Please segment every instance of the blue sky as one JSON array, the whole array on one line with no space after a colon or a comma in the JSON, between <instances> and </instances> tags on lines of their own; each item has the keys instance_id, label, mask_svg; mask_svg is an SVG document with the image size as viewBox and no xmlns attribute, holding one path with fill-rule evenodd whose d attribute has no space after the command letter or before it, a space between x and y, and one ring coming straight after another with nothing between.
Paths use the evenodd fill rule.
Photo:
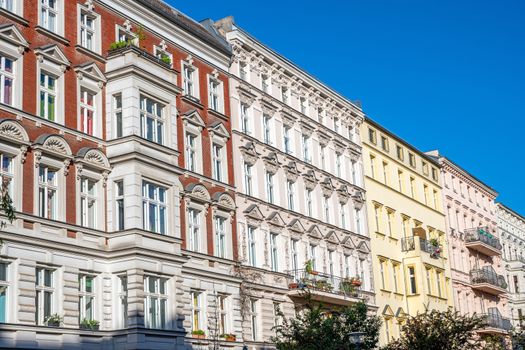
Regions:
<instances>
[{"instance_id":1,"label":"blue sky","mask_svg":"<svg viewBox=\"0 0 525 350\"><path fill-rule=\"evenodd\" d=\"M218 19L232 14L237 24L266 44L350 99L362 101L365 113L421 150L438 149L445 155L499 192L499 200L525 216L525 0L490 0L411 0L352 0L348 1L334 0L315 1L267 0L263 2L202 0L197 2L168 0L173 6L197 20L207 18Z\"/></svg>"}]
</instances>

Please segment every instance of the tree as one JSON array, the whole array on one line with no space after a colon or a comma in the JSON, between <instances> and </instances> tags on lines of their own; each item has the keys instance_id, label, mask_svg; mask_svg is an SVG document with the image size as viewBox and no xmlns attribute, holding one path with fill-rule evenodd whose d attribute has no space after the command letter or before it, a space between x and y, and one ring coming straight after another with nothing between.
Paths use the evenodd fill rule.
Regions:
<instances>
[{"instance_id":1,"label":"tree","mask_svg":"<svg viewBox=\"0 0 525 350\"><path fill-rule=\"evenodd\" d=\"M365 332L364 344L359 347L363 350L374 349L377 345L381 323L379 317L369 315L367 305L363 302L357 303L347 307L343 307L337 310L326 310L322 305L314 304L309 301L301 312L294 319L286 319L279 310L280 316L283 320L282 325L275 327L276 335L272 339L278 350L353 350L358 348L350 342L351 332Z\"/></svg>"},{"instance_id":2,"label":"tree","mask_svg":"<svg viewBox=\"0 0 525 350\"><path fill-rule=\"evenodd\" d=\"M486 323L484 318L479 316L464 316L450 309L446 311L440 311L434 310L425 312L409 318L402 328L402 336L381 349L384 350L453 350L494 350L499 348L494 346L499 340L491 338L482 342L476 331L484 327Z\"/></svg>"}]
</instances>

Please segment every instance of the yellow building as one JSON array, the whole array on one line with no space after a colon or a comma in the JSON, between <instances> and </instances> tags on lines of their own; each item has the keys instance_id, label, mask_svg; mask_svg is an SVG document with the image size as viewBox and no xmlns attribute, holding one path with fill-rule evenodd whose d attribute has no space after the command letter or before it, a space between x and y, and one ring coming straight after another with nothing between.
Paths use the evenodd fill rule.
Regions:
<instances>
[{"instance_id":1,"label":"yellow building","mask_svg":"<svg viewBox=\"0 0 525 350\"><path fill-rule=\"evenodd\" d=\"M408 315L415 315L426 308L444 310L453 305L449 265L447 253L445 229L445 217L442 205L439 164L398 137L369 119L362 124L361 129L367 202L368 224L371 240L374 282L379 315L384 318L379 344L384 345L390 340L399 337L401 326Z\"/></svg>"}]
</instances>

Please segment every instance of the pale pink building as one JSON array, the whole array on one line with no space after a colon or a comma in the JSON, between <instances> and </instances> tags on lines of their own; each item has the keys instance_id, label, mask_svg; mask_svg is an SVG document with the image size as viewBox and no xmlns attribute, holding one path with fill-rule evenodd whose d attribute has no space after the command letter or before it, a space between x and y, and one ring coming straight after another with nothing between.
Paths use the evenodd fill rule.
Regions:
<instances>
[{"instance_id":1,"label":"pale pink building","mask_svg":"<svg viewBox=\"0 0 525 350\"><path fill-rule=\"evenodd\" d=\"M453 294L455 307L461 314L471 314L486 315L489 326L482 331L488 334L506 334L510 327L510 321L507 317L507 282L504 276L505 272L502 260L502 248L497 228L497 207L495 203L497 192L448 159L440 155L438 151L432 151L427 153L436 158L442 166L442 174L444 203L451 270L451 275L453 283Z\"/></svg>"}]
</instances>

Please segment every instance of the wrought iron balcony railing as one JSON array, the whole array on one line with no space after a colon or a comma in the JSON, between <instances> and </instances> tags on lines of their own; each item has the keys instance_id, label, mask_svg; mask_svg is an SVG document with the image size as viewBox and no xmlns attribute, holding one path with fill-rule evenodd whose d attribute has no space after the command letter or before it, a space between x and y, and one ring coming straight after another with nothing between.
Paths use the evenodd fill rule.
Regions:
<instances>
[{"instance_id":1,"label":"wrought iron balcony railing","mask_svg":"<svg viewBox=\"0 0 525 350\"><path fill-rule=\"evenodd\" d=\"M491 266L485 266L484 268L471 270L470 275L470 280L472 284L488 283L489 284L498 287L502 289L507 289L508 286L505 280L504 276L497 274Z\"/></svg>"},{"instance_id":2,"label":"wrought iron balcony railing","mask_svg":"<svg viewBox=\"0 0 525 350\"><path fill-rule=\"evenodd\" d=\"M465 229L465 240L467 243L474 242L481 242L486 244L498 250L502 250L502 246L499 239L490 233L487 227L479 227L477 228Z\"/></svg>"},{"instance_id":3,"label":"wrought iron balcony railing","mask_svg":"<svg viewBox=\"0 0 525 350\"><path fill-rule=\"evenodd\" d=\"M490 327L499 329L507 331L509 331L512 329L512 325L510 319L504 318L497 314L491 314L489 313L484 315L487 326Z\"/></svg>"},{"instance_id":4,"label":"wrought iron balcony railing","mask_svg":"<svg viewBox=\"0 0 525 350\"><path fill-rule=\"evenodd\" d=\"M438 245L430 242L423 238L415 236L407 237L402 238L401 243L403 253L409 251L414 251L419 244L419 250L429 253L431 257L436 258L441 257L442 248Z\"/></svg>"},{"instance_id":5,"label":"wrought iron balcony railing","mask_svg":"<svg viewBox=\"0 0 525 350\"><path fill-rule=\"evenodd\" d=\"M289 278L289 288L291 289L317 291L340 295L345 297L358 298L362 298L361 285L361 281L357 279L347 278L342 278L334 275L316 272L317 271L308 271L304 269L287 271Z\"/></svg>"}]
</instances>

